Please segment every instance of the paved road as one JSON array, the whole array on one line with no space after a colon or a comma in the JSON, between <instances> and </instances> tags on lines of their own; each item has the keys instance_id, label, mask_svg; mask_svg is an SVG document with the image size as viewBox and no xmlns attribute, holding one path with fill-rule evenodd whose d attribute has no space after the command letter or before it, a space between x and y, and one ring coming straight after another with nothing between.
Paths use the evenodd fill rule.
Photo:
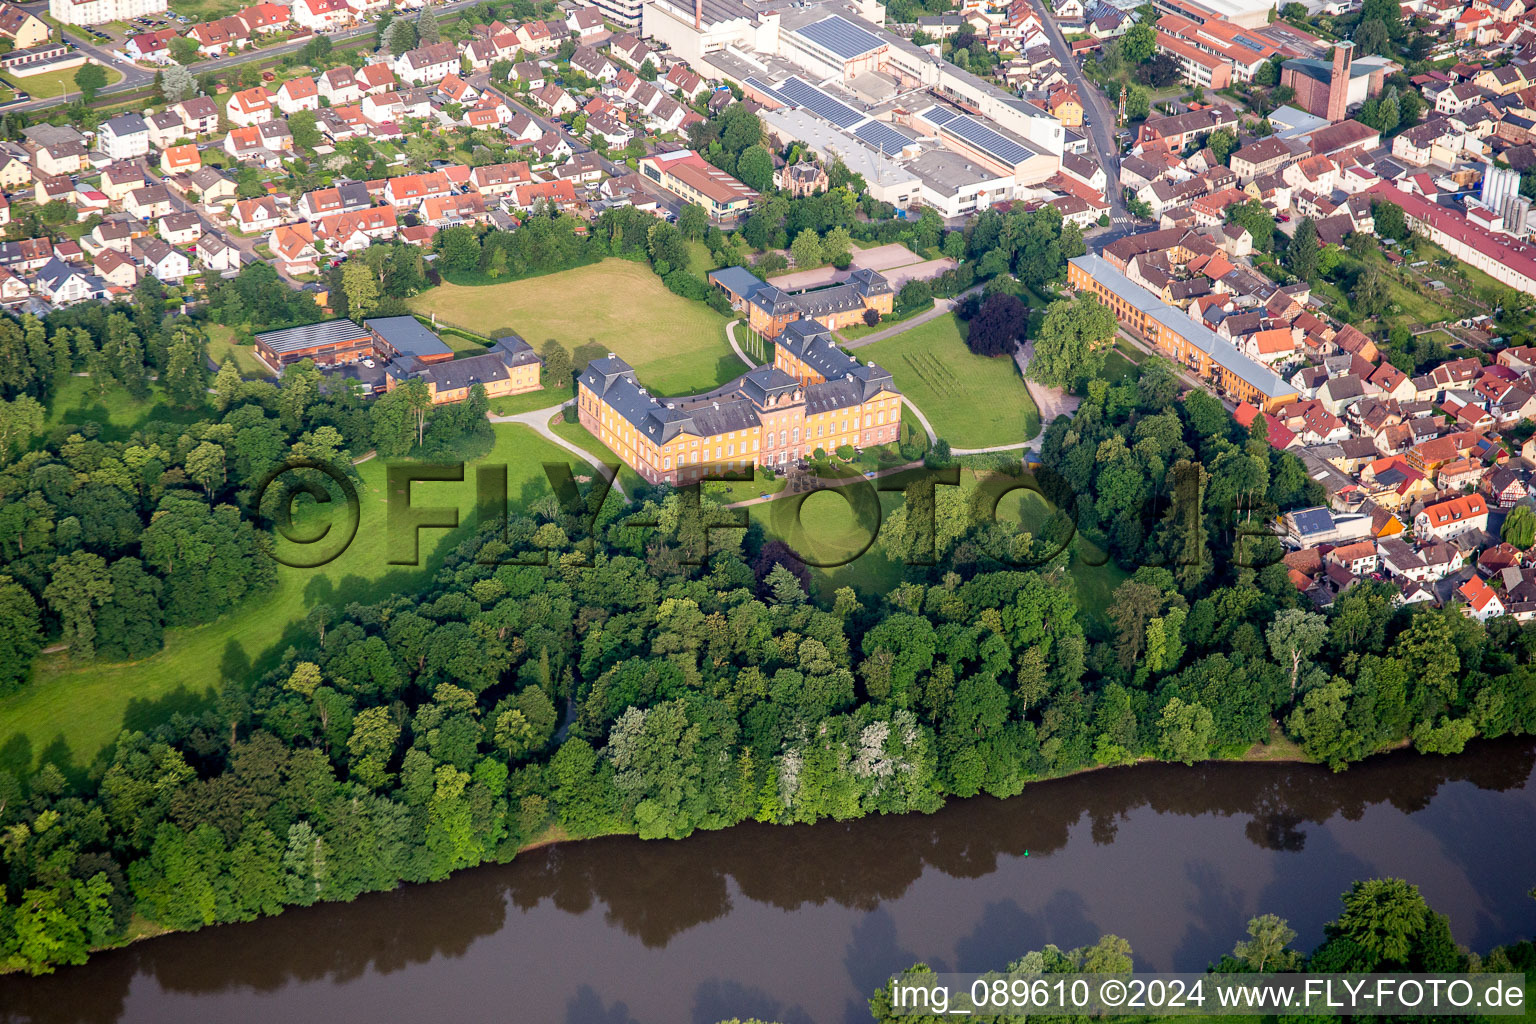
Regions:
<instances>
[{"instance_id":1,"label":"paved road","mask_svg":"<svg viewBox=\"0 0 1536 1024\"><path fill-rule=\"evenodd\" d=\"M1107 175L1106 196L1111 206L1111 227L1093 235L1087 240L1090 247L1099 252L1120 238L1137 233L1148 225L1133 216L1125 205L1122 190L1119 184L1119 147L1114 137L1114 112L1107 98L1098 87L1084 77L1060 29L1041 0L1029 0L1044 26L1053 52L1061 63L1065 74L1084 102L1089 142L1095 158Z\"/></svg>"}]
</instances>

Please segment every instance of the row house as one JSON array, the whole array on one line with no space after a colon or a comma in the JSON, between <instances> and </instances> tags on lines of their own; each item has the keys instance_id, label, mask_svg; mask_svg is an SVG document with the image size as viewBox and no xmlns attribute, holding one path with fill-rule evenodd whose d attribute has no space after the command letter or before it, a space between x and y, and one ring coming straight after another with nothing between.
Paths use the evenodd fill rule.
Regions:
<instances>
[{"instance_id":1,"label":"row house","mask_svg":"<svg viewBox=\"0 0 1536 1024\"><path fill-rule=\"evenodd\" d=\"M315 238L326 241L330 247L345 252L350 252L365 249L375 241L391 241L398 231L398 213L394 207L385 205L338 213L320 218L312 223Z\"/></svg>"},{"instance_id":2,"label":"row house","mask_svg":"<svg viewBox=\"0 0 1536 1024\"><path fill-rule=\"evenodd\" d=\"M468 192L460 194L428 198L421 205L421 219L430 226L439 229L456 225L482 222L486 217L485 197L476 192Z\"/></svg>"},{"instance_id":3,"label":"row house","mask_svg":"<svg viewBox=\"0 0 1536 1024\"><path fill-rule=\"evenodd\" d=\"M372 205L372 198L363 182L344 182L335 186L311 191L303 194L296 206L298 214L306 220L312 221L339 213L345 213L368 208Z\"/></svg>"},{"instance_id":4,"label":"row house","mask_svg":"<svg viewBox=\"0 0 1536 1024\"><path fill-rule=\"evenodd\" d=\"M470 180L471 186L484 196L499 196L512 192L517 185L532 182L532 176L528 162L519 162L479 166L471 171Z\"/></svg>"}]
</instances>

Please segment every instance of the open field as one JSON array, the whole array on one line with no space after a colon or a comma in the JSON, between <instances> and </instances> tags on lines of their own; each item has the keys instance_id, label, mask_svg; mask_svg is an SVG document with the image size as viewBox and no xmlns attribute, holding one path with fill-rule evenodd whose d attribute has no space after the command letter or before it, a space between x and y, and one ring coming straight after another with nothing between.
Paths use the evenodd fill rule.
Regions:
<instances>
[{"instance_id":1,"label":"open field","mask_svg":"<svg viewBox=\"0 0 1536 1024\"><path fill-rule=\"evenodd\" d=\"M724 319L704 304L673 295L645 265L611 258L597 264L523 280L483 286L440 285L410 300L414 312L437 315L442 321L492 337L507 331L516 332L537 349L553 338L571 351L577 368L612 351L635 367L640 383L663 395L707 390L740 374L742 367L725 342Z\"/></svg>"},{"instance_id":2,"label":"open field","mask_svg":"<svg viewBox=\"0 0 1536 1024\"><path fill-rule=\"evenodd\" d=\"M69 93L79 95L79 90L74 81L74 76L82 68L74 67L25 77L10 75L6 80L13 89L27 92L35 99L45 99L57 97ZM105 87L113 85L122 80L123 76L117 69L103 65L106 75Z\"/></svg>"},{"instance_id":3,"label":"open field","mask_svg":"<svg viewBox=\"0 0 1536 1024\"><path fill-rule=\"evenodd\" d=\"M420 536L421 566L391 566L385 519L386 465L376 458L359 465L360 524L354 542L335 560L316 570L280 567L275 590L210 624L167 631L165 649L139 662L72 664L64 654L41 657L31 685L0 701L0 757L7 765L29 760L45 749L65 750L76 765L84 766L124 728L148 727L177 710L199 707L209 700L224 676L239 678L271 666L286 646L304 634L303 617L318 603L366 602L389 593L411 590L425 580L459 536L474 529L475 472L467 466L464 482L415 484L412 500L418 506L458 506L459 531L423 530ZM549 493L541 463L567 461L570 454L517 425L496 426L496 444L483 462L508 464L508 502L525 503Z\"/></svg>"},{"instance_id":4,"label":"open field","mask_svg":"<svg viewBox=\"0 0 1536 1024\"><path fill-rule=\"evenodd\" d=\"M942 316L857 351L859 358L877 361L893 374L896 386L925 414L936 432L954 447L976 448L1022 441L1034 436L1039 430L1039 415L1012 359L976 356L965 347L961 323L953 314Z\"/></svg>"},{"instance_id":5,"label":"open field","mask_svg":"<svg viewBox=\"0 0 1536 1024\"><path fill-rule=\"evenodd\" d=\"M94 388L92 378L84 376L70 376L61 383L53 399L45 424L45 429L51 429L62 424L81 424L94 421L102 426L102 439L115 440L125 438L152 418L163 421L191 423L200 417L200 412L172 410L163 403L161 391L157 385L151 385L148 397L140 399L132 395L122 386L114 384L101 393Z\"/></svg>"}]
</instances>

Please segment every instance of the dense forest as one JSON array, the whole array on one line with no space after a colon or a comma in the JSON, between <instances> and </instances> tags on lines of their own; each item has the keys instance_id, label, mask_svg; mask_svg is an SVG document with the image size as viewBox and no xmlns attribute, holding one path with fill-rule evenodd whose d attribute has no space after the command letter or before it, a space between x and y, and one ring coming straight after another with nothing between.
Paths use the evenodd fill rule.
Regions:
<instances>
[{"instance_id":1,"label":"dense forest","mask_svg":"<svg viewBox=\"0 0 1536 1024\"><path fill-rule=\"evenodd\" d=\"M289 368L281 384L242 379L231 360L210 378L200 326L166 316L163 295L142 287L133 305L81 305L45 318L0 319L0 696L24 684L44 637L57 636L74 658L137 659L160 649L164 628L212 621L276 581L266 524L283 495L269 492L267 508L255 508L256 491L274 466L296 456L351 469L353 454L375 449L385 455L471 454L490 445L483 390L459 405L434 408L418 384L367 403L348 388L333 386L308 361ZM215 292L225 315L242 308L280 323L305 311L289 295L318 310L307 295L264 286L271 267L257 263ZM147 401L157 391L157 413L130 430L104 430L99 418L51 423L44 409L64 386L81 388L86 409L123 394Z\"/></svg>"},{"instance_id":2,"label":"dense forest","mask_svg":"<svg viewBox=\"0 0 1536 1024\"><path fill-rule=\"evenodd\" d=\"M825 607L808 599L804 567L758 530L712 531L708 565L688 564L714 507L669 491L628 507L611 495L599 510L547 498L464 541L422 591L311 618L312 634L258 679L230 681L215 706L122 736L82 782L47 764L27 779L0 776L0 845L6 868L0 956L12 969L45 970L126 936L130 922L185 929L442 877L459 868L510 858L529 841L617 832L672 839L742 821L799 822L935 809L949 797L1017 794L1029 781L1148 756L1186 761L1243 752L1281 719L1310 755L1341 765L1408 739L1427 751L1459 750L1467 738L1536 730L1535 632L1503 619L1484 627L1451 611L1399 611L1385 591L1356 586L1325 616L1309 610L1263 549L1235 559L1230 527L1238 498L1284 502L1312 497L1307 477L1196 392L1182 399L1167 368L1152 362L1135 383L1093 383L1076 420L1050 430L1043 489L1076 493L1076 526L1137 568L1117 587L1103 620L1080 609L1069 569L1067 510L1047 518L1037 537L963 512L961 488L914 489L880 534L889 554L938 553L878 599L842 588ZM260 390L241 392L223 416L267 416Z\"/></svg>"}]
</instances>

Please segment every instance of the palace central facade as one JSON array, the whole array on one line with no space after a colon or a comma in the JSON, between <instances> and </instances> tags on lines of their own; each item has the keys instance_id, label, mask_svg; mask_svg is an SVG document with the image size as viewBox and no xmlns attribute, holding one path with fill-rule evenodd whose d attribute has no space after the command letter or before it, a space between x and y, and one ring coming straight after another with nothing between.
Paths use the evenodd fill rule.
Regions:
<instances>
[{"instance_id":1,"label":"palace central facade","mask_svg":"<svg viewBox=\"0 0 1536 1024\"><path fill-rule=\"evenodd\" d=\"M636 379L633 367L613 355L590 362L578 380L578 421L649 482L678 485L698 480L710 469L744 469L750 466L785 467L811 455L818 448L830 452L845 444L859 448L895 442L900 438L901 397L888 371L874 363L861 363L836 347L828 330L811 319L790 322L776 341L774 365L757 368L706 394L667 398L651 395Z\"/></svg>"}]
</instances>

